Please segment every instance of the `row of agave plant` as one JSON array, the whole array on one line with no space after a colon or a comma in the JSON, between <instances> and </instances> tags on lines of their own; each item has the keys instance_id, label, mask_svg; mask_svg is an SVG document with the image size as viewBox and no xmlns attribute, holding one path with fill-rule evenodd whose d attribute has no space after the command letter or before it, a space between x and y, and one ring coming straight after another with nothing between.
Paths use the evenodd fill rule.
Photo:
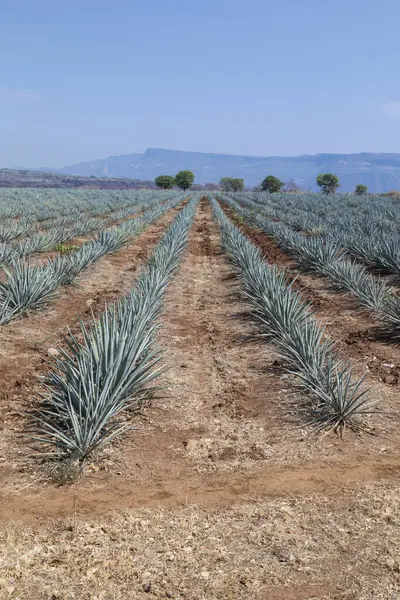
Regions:
<instances>
[{"instance_id":1,"label":"row of agave plant","mask_svg":"<svg viewBox=\"0 0 400 600\"><path fill-rule=\"evenodd\" d=\"M356 299L359 305L364 309L373 311L384 324L388 324L397 332L400 328L400 300L394 289L379 277L372 275L363 265L358 263L343 247L339 241L326 236L305 236L295 231L282 222L273 221L264 217L258 213L241 205L230 197L224 196L222 200L250 223L260 229L268 236L272 237L281 249L296 260L297 264L306 271L326 277L335 289L349 294Z\"/></svg>"},{"instance_id":2,"label":"row of agave plant","mask_svg":"<svg viewBox=\"0 0 400 600\"><path fill-rule=\"evenodd\" d=\"M119 225L99 232L93 239L81 245L78 250L64 256L58 256L51 258L44 264L31 264L29 260L14 260L2 268L6 277L0 284L0 326L7 323L29 310L40 308L54 296L61 285L69 284L85 269L105 255L114 252L119 249L132 238L138 235L149 225L183 200L185 194L176 195L170 200L147 211L135 220L126 221Z\"/></svg>"},{"instance_id":3,"label":"row of agave plant","mask_svg":"<svg viewBox=\"0 0 400 600\"><path fill-rule=\"evenodd\" d=\"M363 232L369 231L373 227L387 234L399 232L400 228L400 207L398 199L384 196L365 196L361 197L343 194L324 196L317 194L263 194L250 192L237 194L237 198L243 198L251 201L265 212L267 216L283 221L298 231L305 231L309 230L328 234L333 227L339 231L359 228Z\"/></svg>"},{"instance_id":4,"label":"row of agave plant","mask_svg":"<svg viewBox=\"0 0 400 600\"><path fill-rule=\"evenodd\" d=\"M31 238L40 234L44 235L50 231L61 230L65 233L76 228L75 236L82 235L87 232L95 230L102 224L119 220L121 210L111 211L105 217L101 216L94 217L85 213L59 217L40 222L30 218L16 220L14 219L0 222L0 243L7 243L12 242L21 243L20 240L24 238ZM134 203L130 209L134 209L137 203Z\"/></svg>"},{"instance_id":5,"label":"row of agave plant","mask_svg":"<svg viewBox=\"0 0 400 600\"><path fill-rule=\"evenodd\" d=\"M346 426L359 431L363 426L361 417L375 410L375 403L370 397L369 390L363 388L363 378L353 381L351 364L341 360L335 348L335 344L325 336L325 330L315 319L310 310L310 306L304 303L301 296L287 279L284 271L265 262L259 248L252 244L228 218L215 199L210 199L214 214L220 227L223 247L235 269L246 298L250 301L254 309L254 314L264 333L273 343L286 362L288 371L296 375L300 386L307 391L308 402L300 408L307 414L307 421L320 429L333 429L341 433Z\"/></svg>"},{"instance_id":6,"label":"row of agave plant","mask_svg":"<svg viewBox=\"0 0 400 600\"><path fill-rule=\"evenodd\" d=\"M28 231L23 227L28 223L20 221L13 221L11 225L0 224L0 241L8 241L13 240L25 234L25 239L9 244L0 244L0 262L10 262L15 259L25 257L35 253L49 251L73 239L112 225L123 219L130 218L145 210L149 209L160 204L160 199L156 197L150 200L145 206L137 201L129 206L109 213L104 217L88 217L82 214L78 221L76 217L62 217L54 221L46 222L48 226L54 224L39 233L33 225Z\"/></svg>"},{"instance_id":7,"label":"row of agave plant","mask_svg":"<svg viewBox=\"0 0 400 600\"><path fill-rule=\"evenodd\" d=\"M136 280L132 293L107 308L99 318L92 317L91 323L86 327L82 322L80 340L71 333L66 337L66 349L62 349L46 379L45 388L41 396L41 407L35 418L30 434L36 442L43 442L53 457L67 458L79 462L86 458L89 454L123 433L130 427L130 413L138 409L144 401L154 396L156 389L154 381L164 369L161 364L162 353L154 341L167 287L178 267L187 244L187 237L196 211L197 199L193 198L177 215Z\"/></svg>"},{"instance_id":8,"label":"row of agave plant","mask_svg":"<svg viewBox=\"0 0 400 600\"><path fill-rule=\"evenodd\" d=\"M78 220L83 213L89 216L100 216L114 210L122 209L136 203L141 203L145 205L157 197L160 201L167 200L171 195L171 191L139 190L105 190L71 189L0 188L0 221L17 219L41 222L62 217L75 216Z\"/></svg>"},{"instance_id":9,"label":"row of agave plant","mask_svg":"<svg viewBox=\"0 0 400 600\"><path fill-rule=\"evenodd\" d=\"M338 196L323 198L318 194L302 195L282 195L272 198L257 194L240 194L237 199L246 203L248 207L270 218L276 219L291 227L295 231L321 236L337 243L352 257L364 263L369 267L383 273L394 275L397 283L400 277L400 203L398 199L383 197L364 197Z\"/></svg>"},{"instance_id":10,"label":"row of agave plant","mask_svg":"<svg viewBox=\"0 0 400 600\"><path fill-rule=\"evenodd\" d=\"M83 203L79 198L79 189L73 192L69 206L65 207L62 203L51 207L49 212L47 201L41 208L49 213L38 218L35 214L24 214L17 218L0 219L0 242L5 243L58 227L63 228L73 227L79 223L111 219L115 221L128 216L133 209L143 210L157 203L168 200L173 196L172 192L167 193L163 192L155 193L136 193L124 198L113 197L109 198L92 198L91 203ZM57 193L53 200L58 202L59 198ZM2 207L0 202L0 213Z\"/></svg>"}]
</instances>

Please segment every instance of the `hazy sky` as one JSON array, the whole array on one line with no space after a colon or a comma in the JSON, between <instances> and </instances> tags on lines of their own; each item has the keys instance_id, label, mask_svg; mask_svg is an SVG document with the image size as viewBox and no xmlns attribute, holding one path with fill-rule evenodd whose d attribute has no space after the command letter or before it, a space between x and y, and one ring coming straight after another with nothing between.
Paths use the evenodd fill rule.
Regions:
<instances>
[{"instance_id":1,"label":"hazy sky","mask_svg":"<svg viewBox=\"0 0 400 600\"><path fill-rule=\"evenodd\" d=\"M400 0L207 0L2 0L0 27L0 166L57 166L112 155L143 151L148 146L189 150L258 155L291 155L322 152L400 152Z\"/></svg>"}]
</instances>

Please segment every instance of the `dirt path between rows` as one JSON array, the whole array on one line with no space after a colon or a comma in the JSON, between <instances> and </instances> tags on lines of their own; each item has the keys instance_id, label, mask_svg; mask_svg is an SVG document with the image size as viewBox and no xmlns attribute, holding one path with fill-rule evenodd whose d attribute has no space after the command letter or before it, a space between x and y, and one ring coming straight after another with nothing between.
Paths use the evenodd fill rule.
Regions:
<instances>
[{"instance_id":1,"label":"dirt path between rows","mask_svg":"<svg viewBox=\"0 0 400 600\"><path fill-rule=\"evenodd\" d=\"M370 481L397 479L400 473L400 457L385 439L347 435L343 441L331 436L317 439L302 428L297 415L288 410L293 392L279 367L272 348L262 342L243 344L243 337L252 332L249 323L237 317L247 308L238 298L236 284L230 267L220 250L219 232L213 221L209 205L203 201L198 211L190 236L188 248L179 271L169 289L160 338L160 345L167 350L168 371L162 383L167 387L166 397L146 410L135 431L110 448L98 462L88 467L84 477L72 485L56 488L43 479L40 472L26 472L17 483L5 477L0 495L0 512L4 518L31 518L70 514L76 497L78 514L108 514L125 508L192 503L217 505L265 497L316 493L329 494ZM145 248L145 238L136 240Z\"/></svg>"},{"instance_id":2,"label":"dirt path between rows","mask_svg":"<svg viewBox=\"0 0 400 600\"><path fill-rule=\"evenodd\" d=\"M78 484L57 488L53 487L34 492L28 487L16 494L0 493L0 521L11 520L33 522L60 517L71 517L75 514L81 517L105 516L131 509L142 508L195 505L202 506L222 506L271 498L299 497L314 494L339 497L350 490L371 482L398 480L400 475L400 461L398 455L363 459L360 455L336 461L316 462L297 468L272 466L257 474L229 473L217 473L198 474L182 470L177 477L173 477L174 464L165 465L163 478L159 472L157 482L153 471L149 473L147 485L137 477L127 475L107 477L107 481L97 482L98 488L93 490L93 479L90 486Z\"/></svg>"}]
</instances>

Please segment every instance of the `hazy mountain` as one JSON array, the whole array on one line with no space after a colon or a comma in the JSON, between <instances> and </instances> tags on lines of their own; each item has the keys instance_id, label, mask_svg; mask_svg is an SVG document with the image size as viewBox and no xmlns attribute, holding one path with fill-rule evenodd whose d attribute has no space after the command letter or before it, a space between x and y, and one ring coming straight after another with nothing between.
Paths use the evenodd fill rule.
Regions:
<instances>
[{"instance_id":1,"label":"hazy mountain","mask_svg":"<svg viewBox=\"0 0 400 600\"><path fill-rule=\"evenodd\" d=\"M159 174L173 174L182 169L190 169L196 174L196 183L218 182L221 177L226 176L243 177L247 186L255 186L267 175L272 174L285 181L293 179L306 188L316 189L315 178L320 172L333 172L338 175L341 183L341 191L351 191L360 183L367 185L371 192L383 192L400 187L400 154L371 153L349 154L328 154L306 155L294 157L261 157L191 152L153 148L149 148L142 154L133 154L111 157L68 166L57 171L63 173L85 176L110 177L125 177L152 181Z\"/></svg>"},{"instance_id":2,"label":"hazy mountain","mask_svg":"<svg viewBox=\"0 0 400 600\"><path fill-rule=\"evenodd\" d=\"M131 154L129 155L123 155L115 157L109 157L105 159L99 159L75 164L61 169L57 169L58 172L83 176L88 176L92 175L98 177L123 177L137 178L130 174L134 168L135 169L140 165L144 154ZM128 173L128 175L124 175L124 173Z\"/></svg>"}]
</instances>

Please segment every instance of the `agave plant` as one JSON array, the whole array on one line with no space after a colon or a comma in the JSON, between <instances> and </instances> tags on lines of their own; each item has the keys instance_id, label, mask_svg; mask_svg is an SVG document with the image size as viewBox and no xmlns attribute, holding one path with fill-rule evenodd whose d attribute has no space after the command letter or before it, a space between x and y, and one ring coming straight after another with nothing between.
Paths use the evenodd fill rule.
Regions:
<instances>
[{"instance_id":1,"label":"agave plant","mask_svg":"<svg viewBox=\"0 0 400 600\"><path fill-rule=\"evenodd\" d=\"M85 218L78 222L74 222L71 227L71 237L79 237L92 232L96 230L101 228L105 223L101 220L90 218Z\"/></svg>"},{"instance_id":2,"label":"agave plant","mask_svg":"<svg viewBox=\"0 0 400 600\"><path fill-rule=\"evenodd\" d=\"M2 313L0 319L0 323L3 324L9 321L17 315L22 313L30 309L34 309L39 307L46 303L55 294L60 282L54 272L47 266L30 265L29 261L19 260L13 260L8 267L3 267L6 277L5 281L0 281L0 304L2 307Z\"/></svg>"},{"instance_id":3,"label":"agave plant","mask_svg":"<svg viewBox=\"0 0 400 600\"><path fill-rule=\"evenodd\" d=\"M321 430L332 429L342 434L346 427L360 432L363 428L361 417L371 414L376 410L377 401L371 400L368 388L362 388L364 377L353 383L352 370L350 366L341 364L332 365L328 360L327 366L328 376L325 380L325 386L315 385L301 373L300 376L306 388L311 392L318 402L313 408L309 422Z\"/></svg>"},{"instance_id":4,"label":"agave plant","mask_svg":"<svg viewBox=\"0 0 400 600\"><path fill-rule=\"evenodd\" d=\"M159 351L152 348L155 326L149 327L146 308L143 304L136 307L137 311L125 312L116 308L107 310L97 322L94 318L91 327L87 329L81 324L82 343L71 334L67 338L68 351L62 351L61 356L56 362L55 369L48 377L47 386L50 396L43 396L43 408L38 417L36 439L54 445L58 450L75 458L85 458L88 453L110 441L116 435L126 430L126 426L117 421L119 414L129 406L138 405L149 392L148 385L160 372L160 368L155 368L161 359Z\"/></svg>"}]
</instances>

